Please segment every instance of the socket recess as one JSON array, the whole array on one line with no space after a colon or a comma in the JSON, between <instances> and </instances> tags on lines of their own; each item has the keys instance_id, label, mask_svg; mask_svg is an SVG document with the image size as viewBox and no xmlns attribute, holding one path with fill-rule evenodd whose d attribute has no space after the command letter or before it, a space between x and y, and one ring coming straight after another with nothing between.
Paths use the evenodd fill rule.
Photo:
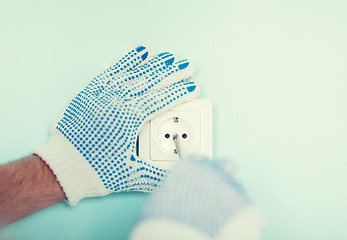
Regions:
<instances>
[{"instance_id":1,"label":"socket recess","mask_svg":"<svg viewBox=\"0 0 347 240\"><path fill-rule=\"evenodd\" d=\"M179 152L182 157L193 154L197 154L202 155L212 160L212 105L210 101L205 99L197 99L192 101L184 103L169 111L159 116L145 124L138 138L138 156L145 161L155 166L165 169L171 169L180 159ZM175 134L177 134L177 147L173 139Z\"/></svg>"}]
</instances>

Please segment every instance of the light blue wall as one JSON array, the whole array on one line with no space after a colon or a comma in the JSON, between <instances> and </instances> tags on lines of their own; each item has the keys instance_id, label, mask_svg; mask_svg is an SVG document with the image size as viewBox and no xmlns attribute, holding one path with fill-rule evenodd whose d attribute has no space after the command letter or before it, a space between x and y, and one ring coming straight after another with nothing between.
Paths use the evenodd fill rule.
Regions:
<instances>
[{"instance_id":1,"label":"light blue wall","mask_svg":"<svg viewBox=\"0 0 347 240\"><path fill-rule=\"evenodd\" d=\"M186 0L166 1L44 1L4 1L0 3L0 72L1 76L0 113L0 162L13 160L29 154L33 148L46 142L50 124L70 100L89 80L111 64L129 48L141 42L149 42L159 51L175 51L179 57L188 57L194 61L198 69L194 78L201 86L201 97L210 99L215 106L214 139L215 157L231 159L237 166L239 177L267 218L268 224L264 239L270 240L347 239L346 223L347 219L346 173L347 145L346 80L347 46L347 1L330 0L258 1L190 1ZM73 209L61 203L27 218L0 231L0 239L124 239L130 230L142 201L147 197L143 194L115 194L105 198L84 200Z\"/></svg>"}]
</instances>

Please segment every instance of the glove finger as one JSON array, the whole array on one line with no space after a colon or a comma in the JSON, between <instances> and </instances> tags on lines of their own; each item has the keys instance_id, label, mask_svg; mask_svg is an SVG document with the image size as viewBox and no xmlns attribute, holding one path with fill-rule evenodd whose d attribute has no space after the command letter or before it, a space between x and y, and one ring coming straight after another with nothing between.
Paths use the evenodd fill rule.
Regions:
<instances>
[{"instance_id":1,"label":"glove finger","mask_svg":"<svg viewBox=\"0 0 347 240\"><path fill-rule=\"evenodd\" d=\"M154 74L141 78L126 86L127 90L125 92L123 97L126 99L131 99L131 98L140 96L146 93L146 92L167 87L173 84L187 79L193 75L195 71L195 66L186 59L175 63L163 69L158 70Z\"/></svg>"},{"instance_id":2,"label":"glove finger","mask_svg":"<svg viewBox=\"0 0 347 240\"><path fill-rule=\"evenodd\" d=\"M101 84L103 84L109 80L110 79L122 74L122 73L133 70L149 61L149 60L153 58L154 54L154 50L150 45L142 44L135 48L130 51L126 54L114 65L107 69L101 74L94 79L93 82Z\"/></svg>"},{"instance_id":3,"label":"glove finger","mask_svg":"<svg viewBox=\"0 0 347 240\"><path fill-rule=\"evenodd\" d=\"M171 53L165 52L158 55L150 60L145 64L131 71L128 71L116 77L114 77L107 82L106 83L111 91L118 91L126 84L130 84L130 82L135 82L139 79L147 78L147 77L165 69L173 63L175 59L175 56Z\"/></svg>"},{"instance_id":4,"label":"glove finger","mask_svg":"<svg viewBox=\"0 0 347 240\"><path fill-rule=\"evenodd\" d=\"M199 88L195 82L180 82L170 86L148 92L142 96L136 98L136 104L140 110L143 117L143 122L154 118L158 115L175 107L185 102L190 101L196 98L199 94Z\"/></svg>"},{"instance_id":5,"label":"glove finger","mask_svg":"<svg viewBox=\"0 0 347 240\"><path fill-rule=\"evenodd\" d=\"M153 89L158 89L166 87L183 80L187 80L189 78L193 75L195 71L195 67L193 63L186 59L180 61L175 63L171 66L164 70L161 76L159 76L150 83L149 82L150 86L153 84ZM158 82L155 84L152 83Z\"/></svg>"}]
</instances>

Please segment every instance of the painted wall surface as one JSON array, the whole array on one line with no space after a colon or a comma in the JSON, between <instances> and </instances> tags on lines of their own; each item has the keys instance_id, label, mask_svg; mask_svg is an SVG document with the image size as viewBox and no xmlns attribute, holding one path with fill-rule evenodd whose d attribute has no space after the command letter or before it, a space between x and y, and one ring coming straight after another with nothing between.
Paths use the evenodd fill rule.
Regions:
<instances>
[{"instance_id":1,"label":"painted wall surface","mask_svg":"<svg viewBox=\"0 0 347 240\"><path fill-rule=\"evenodd\" d=\"M0 113L0 162L4 163L28 155L34 147L45 144L48 139L49 126L79 90L91 79L112 63L130 48L141 42L151 43L159 51L174 51L179 57L192 59L198 70L194 78L201 86L201 98L209 98L214 103L214 154L216 158L228 158L236 164L239 177L267 219L268 225L263 238L267 240L347 239L347 183L346 171L347 149L347 82L347 27L347 1L331 0L258 1L254 0L240 1L158 1L153 0L145 1L1 1L0 6L0 72L1 76ZM147 195L139 193L115 194L102 198L83 200L73 209L62 202L0 230L0 239L23 239L28 240L51 239L125 239L134 223L136 215Z\"/></svg>"}]
</instances>

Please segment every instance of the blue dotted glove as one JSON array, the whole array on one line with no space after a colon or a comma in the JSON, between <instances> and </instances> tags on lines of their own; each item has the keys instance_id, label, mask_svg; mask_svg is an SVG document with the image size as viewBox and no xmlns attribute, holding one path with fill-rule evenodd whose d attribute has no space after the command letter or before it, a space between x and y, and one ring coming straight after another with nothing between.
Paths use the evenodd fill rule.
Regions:
<instances>
[{"instance_id":1,"label":"blue dotted glove","mask_svg":"<svg viewBox=\"0 0 347 240\"><path fill-rule=\"evenodd\" d=\"M39 155L52 169L64 191L70 204L74 205L83 197L103 196L113 192L126 191L151 191L160 183L167 172L151 165L136 157L136 140L145 122L166 111L184 102L192 100L198 96L198 89L195 83L185 81L195 72L192 65L188 60L176 61L172 53L162 53L153 58L153 50L147 46L140 46L128 53L116 64L97 77L82 91L74 98L65 111L51 127L50 137L47 145L35 149L33 153Z\"/></svg>"},{"instance_id":2,"label":"blue dotted glove","mask_svg":"<svg viewBox=\"0 0 347 240\"><path fill-rule=\"evenodd\" d=\"M173 169L163 183L142 207L137 224L132 233L130 239L133 240L147 239L156 240L162 239L171 240L181 239L218 240L228 240L232 239L243 240L257 240L261 239L264 223L262 215L251 202L245 191L238 181L226 170L226 166L214 161L195 156L183 160Z\"/></svg>"}]
</instances>

